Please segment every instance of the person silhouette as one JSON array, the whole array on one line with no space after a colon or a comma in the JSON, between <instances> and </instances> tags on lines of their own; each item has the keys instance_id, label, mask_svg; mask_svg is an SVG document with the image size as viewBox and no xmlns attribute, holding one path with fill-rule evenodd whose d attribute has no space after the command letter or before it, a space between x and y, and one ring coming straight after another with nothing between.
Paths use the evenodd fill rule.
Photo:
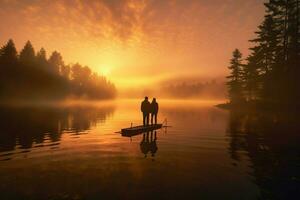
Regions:
<instances>
[{"instance_id":1,"label":"person silhouette","mask_svg":"<svg viewBox=\"0 0 300 200\"><path fill-rule=\"evenodd\" d=\"M157 140L156 131L154 131L154 135L153 136L153 131L151 131L151 139L149 144L149 148L151 153L151 157L152 155L153 159L158 149L156 141Z\"/></svg>"},{"instance_id":2,"label":"person silhouette","mask_svg":"<svg viewBox=\"0 0 300 200\"><path fill-rule=\"evenodd\" d=\"M144 100L141 104L141 111L143 114L143 124L144 126L149 125L149 121L150 109L151 104L150 103L148 100L148 99L147 95Z\"/></svg>"},{"instance_id":3,"label":"person silhouette","mask_svg":"<svg viewBox=\"0 0 300 200\"><path fill-rule=\"evenodd\" d=\"M145 158L146 158L149 151L149 132L143 134L143 138L140 144L140 148L142 153L143 153Z\"/></svg>"},{"instance_id":4,"label":"person silhouette","mask_svg":"<svg viewBox=\"0 0 300 200\"><path fill-rule=\"evenodd\" d=\"M153 98L152 102L151 103L151 124L153 124L153 119L154 121L154 123L157 124L157 116L159 108L158 104L156 100L156 98Z\"/></svg>"}]
</instances>

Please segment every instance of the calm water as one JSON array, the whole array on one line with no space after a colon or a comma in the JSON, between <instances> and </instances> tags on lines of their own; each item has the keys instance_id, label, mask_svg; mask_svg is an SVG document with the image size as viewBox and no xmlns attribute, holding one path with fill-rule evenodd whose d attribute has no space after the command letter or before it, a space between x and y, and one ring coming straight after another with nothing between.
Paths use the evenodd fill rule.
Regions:
<instances>
[{"instance_id":1,"label":"calm water","mask_svg":"<svg viewBox=\"0 0 300 200\"><path fill-rule=\"evenodd\" d=\"M296 117L279 114L230 112L213 107L212 103L180 101L160 101L159 121L163 121L166 117L172 127L155 132L130 138L121 136L117 131L132 124L140 124L139 100L92 104L61 106L32 106L13 108L1 108L0 117L0 199L155 199L264 199L299 199L300 183L300 132Z\"/></svg>"}]
</instances>

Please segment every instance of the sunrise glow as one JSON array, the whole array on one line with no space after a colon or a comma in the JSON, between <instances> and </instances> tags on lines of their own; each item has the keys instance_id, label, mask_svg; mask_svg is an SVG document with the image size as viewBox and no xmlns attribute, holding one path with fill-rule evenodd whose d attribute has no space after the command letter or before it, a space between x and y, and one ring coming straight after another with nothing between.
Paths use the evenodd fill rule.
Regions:
<instances>
[{"instance_id":1,"label":"sunrise glow","mask_svg":"<svg viewBox=\"0 0 300 200\"><path fill-rule=\"evenodd\" d=\"M169 78L184 76L209 76L213 78L223 77L228 72L224 67L229 59L231 50L238 46L246 53L249 44L248 39L252 36L255 28L263 16L263 5L259 0L247 1L242 0L234 1L230 0L200 1L195 0L189 1L138 1L128 0L121 1L52 1L48 5L48 1L31 2L27 1L2 1L0 12L1 22L0 33L1 31L0 42L4 43L10 38L14 38L17 48L21 48L27 40L31 40L37 51L41 46L50 51L57 50L62 54L66 63L74 63L79 62L90 67L97 72L106 76L120 88L133 86L137 83L148 85L161 81L162 77ZM16 31L5 27L16 27ZM251 11L256 10L255 15Z\"/></svg>"}]
</instances>

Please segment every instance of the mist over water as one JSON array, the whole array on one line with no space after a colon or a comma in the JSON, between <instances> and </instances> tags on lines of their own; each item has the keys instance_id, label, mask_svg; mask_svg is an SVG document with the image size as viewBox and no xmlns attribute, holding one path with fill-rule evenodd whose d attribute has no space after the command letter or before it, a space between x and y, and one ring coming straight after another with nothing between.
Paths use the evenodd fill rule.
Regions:
<instances>
[{"instance_id":1,"label":"mist over water","mask_svg":"<svg viewBox=\"0 0 300 200\"><path fill-rule=\"evenodd\" d=\"M0 200L47 199L55 200L106 199L210 199L263 199L270 200L300 199L300 133L299 118L300 102L300 0L216 0L212 1L196 0L121 0L71 1L67 0L51 1L0 0Z\"/></svg>"},{"instance_id":2,"label":"mist over water","mask_svg":"<svg viewBox=\"0 0 300 200\"><path fill-rule=\"evenodd\" d=\"M159 100L160 108L158 117L160 122L167 118L170 128L157 130L155 139L155 133L143 134L132 137L122 137L118 131L123 128L142 123L140 108L140 100L119 100L103 103L74 103L66 105L8 107L2 108L0 114L0 199L75 199L98 198L152 199L158 197L163 198L246 199L267 198L282 198L297 194L296 189L299 185L299 156L300 150L295 141L299 141L299 126L293 126L293 118L283 117L275 114L235 113L219 109L213 106L218 102L183 101ZM283 138L278 135L287 128L289 131ZM145 137L149 137L150 144L141 143ZM157 147L157 151L152 151L153 145Z\"/></svg>"}]
</instances>

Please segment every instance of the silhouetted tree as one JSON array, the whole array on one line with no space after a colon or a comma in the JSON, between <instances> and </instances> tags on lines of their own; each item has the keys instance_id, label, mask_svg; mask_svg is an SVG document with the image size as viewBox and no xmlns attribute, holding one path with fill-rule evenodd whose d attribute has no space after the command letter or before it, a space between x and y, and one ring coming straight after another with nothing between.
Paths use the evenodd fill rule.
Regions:
<instances>
[{"instance_id":1,"label":"silhouetted tree","mask_svg":"<svg viewBox=\"0 0 300 200\"><path fill-rule=\"evenodd\" d=\"M18 62L17 51L15 47L15 45L12 39L10 39L0 50L0 98L5 98L6 96L11 94L12 89L11 87L15 80L18 80L19 76L17 73ZM13 76L16 75L18 76Z\"/></svg>"},{"instance_id":2,"label":"silhouetted tree","mask_svg":"<svg viewBox=\"0 0 300 200\"><path fill-rule=\"evenodd\" d=\"M2 66L9 65L13 65L17 63L18 59L17 55L17 51L15 47L15 45L12 39L10 39L7 43L7 44L2 47L1 46L0 53L0 65Z\"/></svg>"},{"instance_id":3,"label":"silhouetted tree","mask_svg":"<svg viewBox=\"0 0 300 200\"><path fill-rule=\"evenodd\" d=\"M62 65L61 68L61 74L65 79L69 80L70 79L70 75L71 69L69 65Z\"/></svg>"},{"instance_id":4,"label":"silhouetted tree","mask_svg":"<svg viewBox=\"0 0 300 200\"><path fill-rule=\"evenodd\" d=\"M291 105L299 104L298 100L300 97L300 53L299 44L300 40L299 35L299 0L270 0L265 4L266 10L266 14L263 21L256 32L256 39L250 40L254 45L250 49L251 53L247 60L248 61L244 67L244 75L243 79L244 83L244 92L248 100L258 99L267 104L279 104L284 105L293 104Z\"/></svg>"},{"instance_id":5,"label":"silhouetted tree","mask_svg":"<svg viewBox=\"0 0 300 200\"><path fill-rule=\"evenodd\" d=\"M299 22L300 18L299 13L299 0L291 0L289 1L288 2L288 6L287 29L287 50L288 54L287 61L287 87L289 88L288 93L288 99L286 100L292 100L294 104L295 103L299 101L300 95L300 79L299 81L300 73L300 54L299 45L300 39L299 30L300 32Z\"/></svg>"},{"instance_id":6,"label":"silhouetted tree","mask_svg":"<svg viewBox=\"0 0 300 200\"><path fill-rule=\"evenodd\" d=\"M83 67L79 64L78 63L72 66L72 77L73 81L77 83L82 86L87 82L90 77L91 73L91 71L87 66Z\"/></svg>"},{"instance_id":7,"label":"silhouetted tree","mask_svg":"<svg viewBox=\"0 0 300 200\"><path fill-rule=\"evenodd\" d=\"M116 89L113 84L106 80L106 78L93 73L89 67L83 67L79 64L76 64L71 67L64 64L61 54L56 51L53 52L47 61L46 52L42 47L38 52L36 56L32 45L29 40L20 52L20 56L18 57L17 51L12 40L9 40L6 45L0 48L0 100L21 99L57 99L71 96L91 98L95 99L114 98L116 94Z\"/></svg>"},{"instance_id":8,"label":"silhouetted tree","mask_svg":"<svg viewBox=\"0 0 300 200\"><path fill-rule=\"evenodd\" d=\"M249 62L245 65L243 65L243 72L242 70L243 78L242 76L244 87L244 95L246 96L246 100L251 101L258 99L260 96L258 93L259 88L260 86L260 82L259 78L260 78L258 69L256 61L256 56L254 53L247 58L247 62Z\"/></svg>"},{"instance_id":9,"label":"silhouetted tree","mask_svg":"<svg viewBox=\"0 0 300 200\"><path fill-rule=\"evenodd\" d=\"M77 96L95 99L99 99L105 98L105 96L112 98L116 95L116 89L114 85L108 81L107 81L105 77L97 75L96 73L92 73L92 72L89 67L85 66L84 67L77 63L71 67L71 75L72 89L73 93Z\"/></svg>"},{"instance_id":10,"label":"silhouetted tree","mask_svg":"<svg viewBox=\"0 0 300 200\"><path fill-rule=\"evenodd\" d=\"M242 72L242 56L241 52L237 49L236 48L233 52L233 58L231 59L229 68L231 72L230 76L227 76L228 81L227 83L229 91L229 96L231 103L236 104L234 103L238 103L242 101L244 97L243 96L243 91Z\"/></svg>"},{"instance_id":11,"label":"silhouetted tree","mask_svg":"<svg viewBox=\"0 0 300 200\"><path fill-rule=\"evenodd\" d=\"M46 68L46 67L48 63L46 55L46 52L44 48L41 48L37 53L36 57L37 59L37 64L45 68Z\"/></svg>"},{"instance_id":12,"label":"silhouetted tree","mask_svg":"<svg viewBox=\"0 0 300 200\"><path fill-rule=\"evenodd\" d=\"M54 51L51 55L49 59L49 61L50 71L54 73L55 74L59 74L60 70L60 69L64 64L62 57L60 53L56 51Z\"/></svg>"},{"instance_id":13,"label":"silhouetted tree","mask_svg":"<svg viewBox=\"0 0 300 200\"><path fill-rule=\"evenodd\" d=\"M267 14L263 23L259 27L259 31L256 32L257 38L249 41L255 43L255 46L249 49L252 51L251 59L249 63L252 67L257 69L259 73L258 76L258 80L260 80L261 90L257 92L262 99L266 100L278 98L278 92L277 88L282 86L282 81L279 80L283 69L282 65L278 65L278 61L283 59L280 59L280 53L279 49L280 43L277 39L280 35L280 32L278 31L272 15L271 14ZM277 80L275 84L273 80Z\"/></svg>"},{"instance_id":14,"label":"silhouetted tree","mask_svg":"<svg viewBox=\"0 0 300 200\"><path fill-rule=\"evenodd\" d=\"M30 41L27 41L27 42L22 50L21 50L19 58L21 64L26 65L33 65L35 61L35 52L33 47Z\"/></svg>"}]
</instances>

